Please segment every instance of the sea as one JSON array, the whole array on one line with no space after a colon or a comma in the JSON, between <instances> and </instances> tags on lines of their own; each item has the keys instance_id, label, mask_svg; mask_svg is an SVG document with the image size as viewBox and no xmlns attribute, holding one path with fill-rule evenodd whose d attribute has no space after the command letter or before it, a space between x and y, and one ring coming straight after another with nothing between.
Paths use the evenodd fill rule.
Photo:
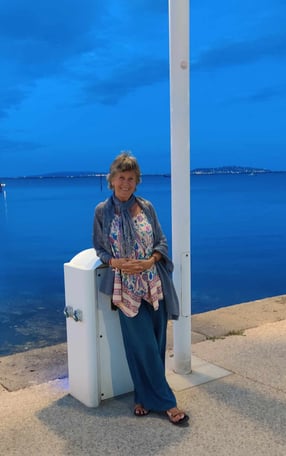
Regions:
<instances>
[{"instance_id":1,"label":"sea","mask_svg":"<svg viewBox=\"0 0 286 456\"><path fill-rule=\"evenodd\" d=\"M63 312L65 302L63 265L81 251L92 247L92 225L95 205L110 195L105 176L69 178L39 178L5 179L6 186L0 195L0 356L64 342L66 338L66 324ZM261 174L233 174L191 175L191 313L195 314L254 300L286 293L286 173L265 173ZM136 193L153 202L171 249L171 180L169 176L144 175Z\"/></svg>"}]
</instances>

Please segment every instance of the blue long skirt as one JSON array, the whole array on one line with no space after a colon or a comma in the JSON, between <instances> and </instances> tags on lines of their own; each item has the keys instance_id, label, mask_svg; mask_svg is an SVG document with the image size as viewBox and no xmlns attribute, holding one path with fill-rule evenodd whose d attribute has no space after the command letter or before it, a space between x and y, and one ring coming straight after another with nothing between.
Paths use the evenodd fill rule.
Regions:
<instances>
[{"instance_id":1,"label":"blue long skirt","mask_svg":"<svg viewBox=\"0 0 286 456\"><path fill-rule=\"evenodd\" d=\"M167 314L164 301L160 301L159 308L156 312L151 305L143 299L139 311L135 317L127 317L119 308L120 322L123 339L127 360L134 385L134 395L135 403L141 403L145 409L156 411L164 411L176 406L176 399L165 377L165 362L167 319Z\"/></svg>"}]
</instances>

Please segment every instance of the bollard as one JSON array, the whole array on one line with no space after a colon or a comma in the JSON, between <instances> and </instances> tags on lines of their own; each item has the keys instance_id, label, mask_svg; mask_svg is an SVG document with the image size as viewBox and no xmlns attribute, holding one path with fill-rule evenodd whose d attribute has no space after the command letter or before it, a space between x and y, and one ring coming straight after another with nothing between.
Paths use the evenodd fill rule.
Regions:
<instances>
[{"instance_id":1,"label":"bollard","mask_svg":"<svg viewBox=\"0 0 286 456\"><path fill-rule=\"evenodd\" d=\"M100 284L106 272L106 268L97 257L94 249L88 249L79 253L68 263L64 263L65 303L64 313L66 317L69 387L70 394L88 407L97 407L102 400L110 398L133 391L133 385L126 359L121 332L118 311L111 307L111 298L99 291Z\"/></svg>"}]
</instances>

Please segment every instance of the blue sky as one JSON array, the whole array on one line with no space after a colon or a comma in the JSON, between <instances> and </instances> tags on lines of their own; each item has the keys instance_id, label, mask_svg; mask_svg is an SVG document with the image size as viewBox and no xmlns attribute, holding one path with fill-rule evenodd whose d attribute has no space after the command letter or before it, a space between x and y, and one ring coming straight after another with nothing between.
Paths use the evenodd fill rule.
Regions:
<instances>
[{"instance_id":1,"label":"blue sky","mask_svg":"<svg viewBox=\"0 0 286 456\"><path fill-rule=\"evenodd\" d=\"M143 173L170 172L170 138L168 60L168 0L1 0L0 6L0 176L14 176L76 170L106 172L112 159L122 150L130 150L138 157ZM286 0L191 0L191 168L232 165L249 166L286 170Z\"/></svg>"}]
</instances>

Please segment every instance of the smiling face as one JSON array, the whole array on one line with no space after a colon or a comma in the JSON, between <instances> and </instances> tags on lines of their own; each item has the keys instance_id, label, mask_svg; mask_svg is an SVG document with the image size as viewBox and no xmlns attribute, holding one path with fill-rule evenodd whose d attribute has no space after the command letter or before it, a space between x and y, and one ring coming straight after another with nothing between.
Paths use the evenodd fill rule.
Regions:
<instances>
[{"instance_id":1,"label":"smiling face","mask_svg":"<svg viewBox=\"0 0 286 456\"><path fill-rule=\"evenodd\" d=\"M131 196L134 192L136 188L137 179L135 171L126 171L122 172L117 172L111 180L111 185L114 190L115 194L115 195L119 200L123 202L128 201Z\"/></svg>"}]
</instances>

